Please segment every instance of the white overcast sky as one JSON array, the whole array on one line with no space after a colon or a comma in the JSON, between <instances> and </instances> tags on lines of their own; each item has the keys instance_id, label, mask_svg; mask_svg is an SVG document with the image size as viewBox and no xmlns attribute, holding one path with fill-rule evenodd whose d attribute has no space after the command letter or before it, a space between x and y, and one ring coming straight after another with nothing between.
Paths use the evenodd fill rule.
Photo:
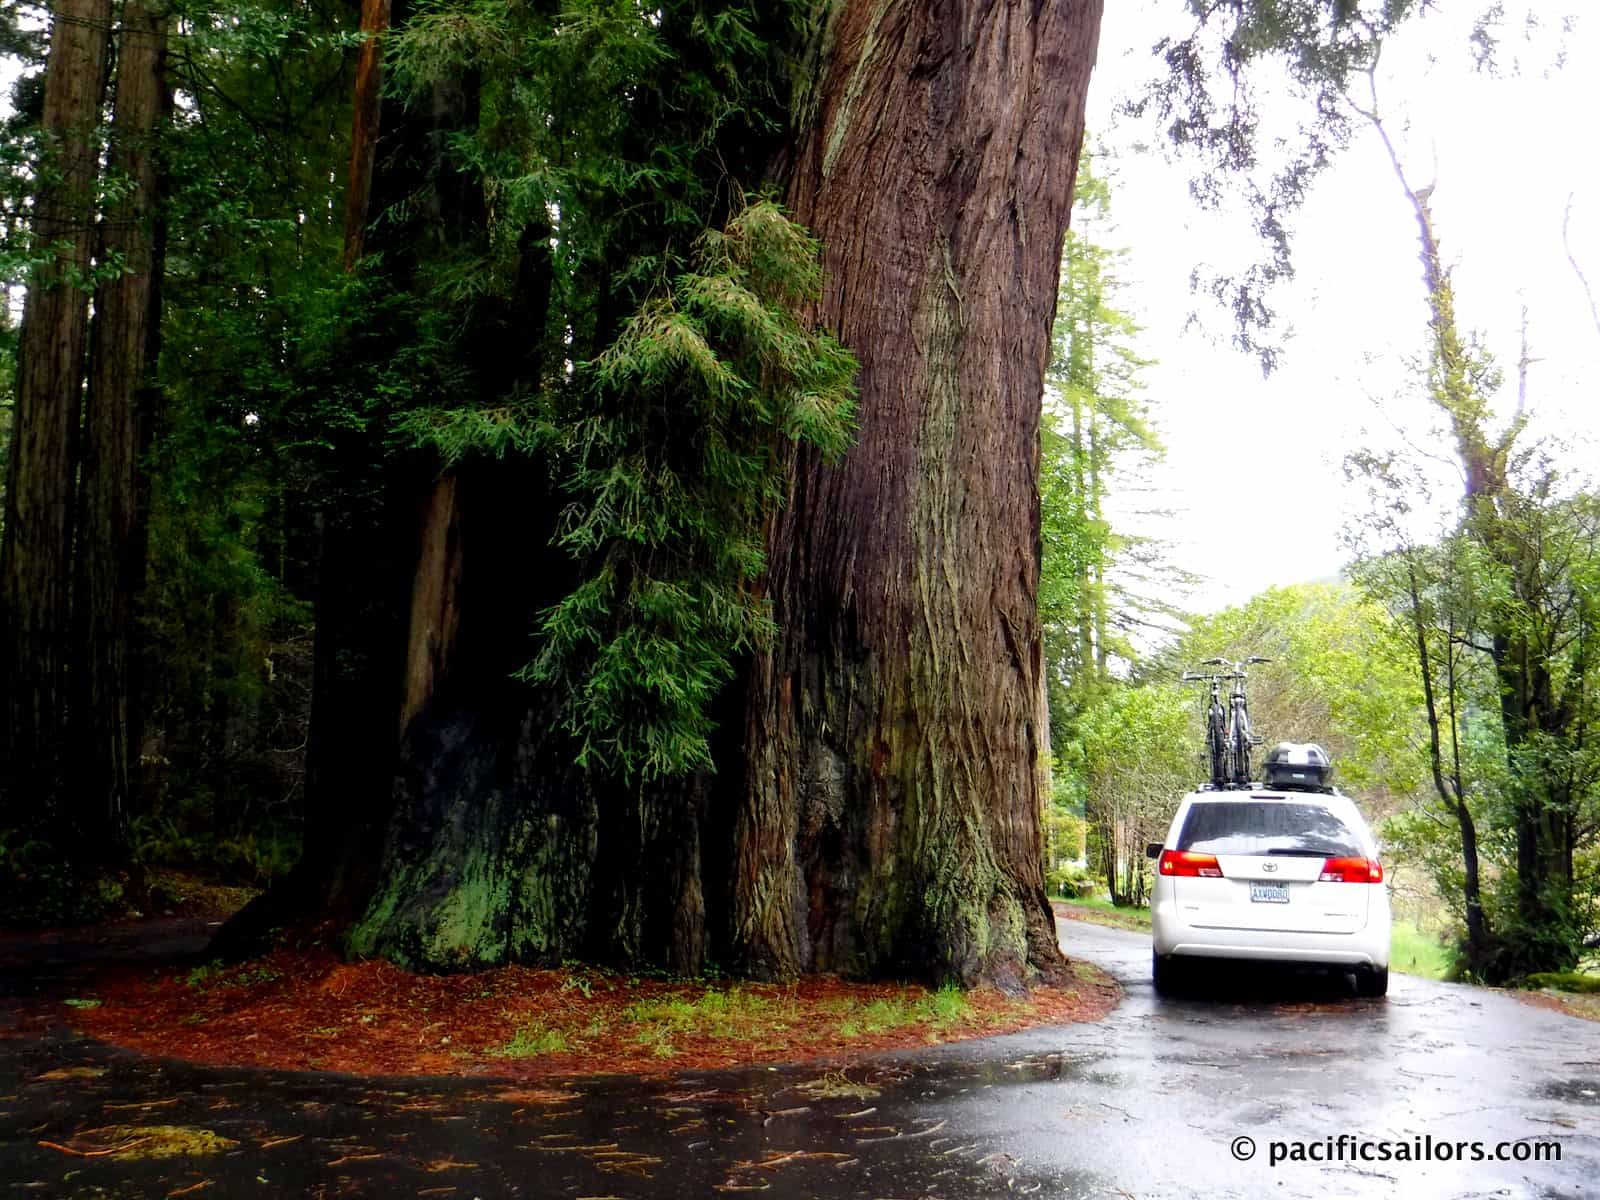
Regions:
<instances>
[{"instance_id":1,"label":"white overcast sky","mask_svg":"<svg viewBox=\"0 0 1600 1200\"><path fill-rule=\"evenodd\" d=\"M1243 269L1253 251L1246 221L1197 210L1187 191L1191 163L1171 162L1151 126L1117 116L1115 107L1152 73L1150 47L1183 13L1174 0L1111 0L1107 7L1089 114L1091 137L1108 151L1113 223L1097 240L1128 249L1121 305L1145 327L1140 350L1159 362L1146 375L1147 393L1169 450L1155 482L1174 517L1143 529L1171 541L1177 562L1209 578L1190 603L1202 612L1242 602L1269 586L1331 577L1348 557L1341 536L1355 495L1343 480L1342 459L1354 447L1392 445L1395 422L1445 453L1405 366L1422 349L1427 315L1414 219L1375 134L1364 130L1320 183L1294 225L1297 280L1276 297L1287 343L1278 372L1264 380L1255 360L1231 348L1229 316L1187 288L1195 265ZM1527 44L1520 26L1507 32L1499 79L1475 72L1466 39L1471 2L1414 23L1384 54L1379 94L1414 185L1435 182L1431 211L1444 254L1454 273L1462 323L1483 333L1514 385L1521 310L1527 306L1531 354L1529 404L1540 431L1574 440L1573 465L1590 470L1600 438L1600 337L1562 242L1563 213L1571 196L1570 245L1592 288L1600 288L1600 164L1593 124L1600 109L1600 10L1559 37L1559 12L1552 7L1545 32ZM1196 310L1208 328L1184 330Z\"/></svg>"}]
</instances>

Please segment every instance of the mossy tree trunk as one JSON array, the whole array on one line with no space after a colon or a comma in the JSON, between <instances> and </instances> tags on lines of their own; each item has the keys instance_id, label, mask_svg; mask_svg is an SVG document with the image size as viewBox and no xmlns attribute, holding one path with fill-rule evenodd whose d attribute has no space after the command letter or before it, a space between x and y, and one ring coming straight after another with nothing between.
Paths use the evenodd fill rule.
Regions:
<instances>
[{"instance_id":1,"label":"mossy tree trunk","mask_svg":"<svg viewBox=\"0 0 1600 1200\"><path fill-rule=\"evenodd\" d=\"M1101 8L1098 0L1043 5L990 0L912 6L865 1L840 5L828 32L814 118L798 145L788 195L793 214L822 240L827 281L821 316L862 359L860 441L835 468L806 456L796 463L792 499L773 530L770 590L783 643L754 668L747 720L748 781L739 814L734 941L738 961L760 975L811 969L1017 983L1061 961L1041 877L1040 690L1038 447L1043 376Z\"/></svg>"}]
</instances>

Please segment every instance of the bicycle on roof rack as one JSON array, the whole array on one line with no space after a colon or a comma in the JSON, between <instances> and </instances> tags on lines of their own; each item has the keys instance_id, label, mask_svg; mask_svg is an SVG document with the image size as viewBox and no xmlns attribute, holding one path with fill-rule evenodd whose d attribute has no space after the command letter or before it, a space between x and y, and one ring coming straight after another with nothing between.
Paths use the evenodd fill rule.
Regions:
<instances>
[{"instance_id":1,"label":"bicycle on roof rack","mask_svg":"<svg viewBox=\"0 0 1600 1200\"><path fill-rule=\"evenodd\" d=\"M1213 788L1248 787L1251 783L1250 750L1264 741L1251 731L1245 687L1246 666L1272 661L1262 656L1251 656L1243 660L1234 661L1218 658L1204 660L1201 665L1228 668L1221 671L1183 673L1182 680L1208 683L1209 697L1206 713L1206 746ZM1231 685L1227 706L1223 705L1222 686L1225 681Z\"/></svg>"}]
</instances>

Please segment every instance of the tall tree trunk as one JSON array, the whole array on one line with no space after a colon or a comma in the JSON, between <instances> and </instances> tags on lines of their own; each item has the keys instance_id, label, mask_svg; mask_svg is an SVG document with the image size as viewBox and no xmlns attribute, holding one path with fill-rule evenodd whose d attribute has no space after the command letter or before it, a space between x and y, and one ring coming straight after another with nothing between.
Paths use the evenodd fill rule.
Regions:
<instances>
[{"instance_id":1,"label":"tall tree trunk","mask_svg":"<svg viewBox=\"0 0 1600 1200\"><path fill-rule=\"evenodd\" d=\"M105 87L111 0L60 0L53 8L42 123L47 153L34 202L34 242L45 259L31 274L21 327L3 542L0 546L0 686L6 698L0 718L0 778L9 810L5 823L51 823L63 837L95 831L60 828L73 822L65 804L74 493L82 402L88 299L85 283L92 263L98 146L95 134Z\"/></svg>"},{"instance_id":2,"label":"tall tree trunk","mask_svg":"<svg viewBox=\"0 0 1600 1200\"><path fill-rule=\"evenodd\" d=\"M1442 715L1435 690L1433 656L1430 650L1418 571L1410 551L1405 552L1407 611L1415 644L1429 735L1429 764L1436 795L1457 821L1463 864L1462 898L1467 934L1466 952L1470 968L1481 977L1493 974L1497 951L1481 898L1479 850L1476 825L1470 809L1460 763L1457 699L1460 691L1455 669L1453 637L1447 638L1444 664L1446 691L1444 699L1446 710ZM1451 755L1448 772L1440 723L1448 721Z\"/></svg>"},{"instance_id":3,"label":"tall tree trunk","mask_svg":"<svg viewBox=\"0 0 1600 1200\"><path fill-rule=\"evenodd\" d=\"M822 239L827 283L820 314L862 360L860 441L835 468L805 454L795 465L792 499L772 533L770 590L782 643L754 665L746 727L747 785L738 815L733 948L745 969L772 976L810 969L1013 984L1061 961L1041 876L1038 685L1043 663L1036 605L1039 565L1038 450L1043 374L1101 11L1101 0L975 0L918 6L847 0L832 13L814 119L803 132L787 194L792 213Z\"/></svg>"},{"instance_id":4,"label":"tall tree trunk","mask_svg":"<svg viewBox=\"0 0 1600 1200\"><path fill-rule=\"evenodd\" d=\"M1091 565L1088 592L1092 617L1094 656L1091 676L1097 689L1104 685L1108 678L1107 619L1107 591L1105 577L1107 551L1102 531L1105 527L1102 497L1103 491L1101 477L1103 450L1098 427L1099 415L1092 404L1089 411L1088 434L1089 489L1088 507L1091 526L1095 531L1096 552ZM1088 353L1092 360L1093 346L1091 341ZM1086 671L1092 669L1086 664Z\"/></svg>"},{"instance_id":5,"label":"tall tree trunk","mask_svg":"<svg viewBox=\"0 0 1600 1200\"><path fill-rule=\"evenodd\" d=\"M413 703L408 602L419 585L412 569L420 545L428 562L446 571L454 514L454 491L426 509L414 508L425 487L413 470L395 469L368 440L345 432L336 448L333 475L343 489L318 517L311 711L305 767L306 814L301 858L287 878L235 914L213 942L212 952L235 957L257 952L272 929L314 913L349 921L369 898L393 802L395 760L402 710ZM394 120L392 129L383 127L382 59L391 20L404 21L408 4L396 14L392 0L362 0L360 22L365 39L357 62L344 213L343 268L355 272L367 247L372 216L420 187L426 164L427 119ZM394 287L402 288L412 263L404 230L383 248L396 251L388 271ZM435 606L453 604L452 590L442 583L432 596ZM431 667L441 667L445 649L433 643ZM358 330L352 340L374 339L373 331Z\"/></svg>"},{"instance_id":6,"label":"tall tree trunk","mask_svg":"<svg viewBox=\"0 0 1600 1200\"><path fill-rule=\"evenodd\" d=\"M391 17L391 0L361 0L361 32L364 38L358 58L354 91L350 161L346 183L344 270L355 270L364 249L381 111L383 51Z\"/></svg>"},{"instance_id":7,"label":"tall tree trunk","mask_svg":"<svg viewBox=\"0 0 1600 1200\"><path fill-rule=\"evenodd\" d=\"M138 706L131 672L130 634L145 561L144 508L139 465L150 425L148 372L154 365L159 334L159 280L162 266L157 139L170 102L165 77L168 20L165 5L126 0L121 27L109 166L129 187L104 215L104 256L122 258L122 272L97 287L85 411L76 562L73 752L77 782L72 799L84 831L103 839L107 851L117 843L136 790L131 750L138 745Z\"/></svg>"},{"instance_id":8,"label":"tall tree trunk","mask_svg":"<svg viewBox=\"0 0 1600 1200\"><path fill-rule=\"evenodd\" d=\"M1091 693L1099 681L1094 672L1096 623L1093 618L1095 607L1093 561L1080 557L1077 581L1078 667L1075 681L1079 695L1079 705L1084 704L1083 696ZM1090 422L1093 417L1092 405L1085 402L1085 389L1071 387L1073 457L1075 492L1072 500L1075 518L1081 531L1087 528L1092 517L1089 469L1091 448L1086 429L1086 416ZM1079 353L1075 346L1072 353L1075 359Z\"/></svg>"},{"instance_id":9,"label":"tall tree trunk","mask_svg":"<svg viewBox=\"0 0 1600 1200\"><path fill-rule=\"evenodd\" d=\"M1505 752L1516 829L1518 930L1505 938L1506 953L1497 960L1495 981L1520 973L1570 969L1578 955L1570 915L1573 900L1564 839L1565 815L1553 793L1541 740L1570 741L1572 710L1555 700L1550 669L1551 645L1542 632L1549 628L1552 588L1543 576L1542 541L1525 523L1538 507L1517 491L1512 472L1517 440L1525 429L1527 347L1524 337L1518 407L1506 427L1494 431L1488 396L1477 379L1479 364L1468 340L1461 335L1454 307L1453 283L1441 255L1430 206L1433 186L1413 189L1378 109L1375 83L1370 109L1360 111L1379 134L1397 179L1407 195L1418 229L1430 317L1430 386L1434 405L1447 418L1465 483L1462 530L1501 572L1512 602L1493 605L1486 622L1499 694Z\"/></svg>"},{"instance_id":10,"label":"tall tree trunk","mask_svg":"<svg viewBox=\"0 0 1600 1200\"><path fill-rule=\"evenodd\" d=\"M448 672L459 620L460 541L455 483L436 479L436 463L425 456L386 455L359 468L374 485L360 514L327 513L320 567L317 663L307 781L307 879L316 881L311 899L355 911L365 904L380 872L378 856L393 807L398 750L404 730ZM363 0L361 29L367 38L358 61L345 215L344 267L353 272L373 243L385 255L379 269L386 284L402 291L413 284L421 220L443 218L458 244L481 236L485 222L481 182L474 174L445 167L439 146L454 133L471 130L477 119L478 83L471 73L435 88L427 108L381 104L383 45L391 20L404 24L412 6L383 0ZM421 197L424 209L374 235L375 216ZM372 453L371 445L355 444L354 454Z\"/></svg>"}]
</instances>

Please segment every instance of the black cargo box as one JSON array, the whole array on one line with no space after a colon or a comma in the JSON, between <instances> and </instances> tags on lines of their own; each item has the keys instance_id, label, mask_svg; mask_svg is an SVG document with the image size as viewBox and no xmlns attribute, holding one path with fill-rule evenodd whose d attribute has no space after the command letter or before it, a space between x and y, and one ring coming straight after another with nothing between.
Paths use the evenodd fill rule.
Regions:
<instances>
[{"instance_id":1,"label":"black cargo box","mask_svg":"<svg viewBox=\"0 0 1600 1200\"><path fill-rule=\"evenodd\" d=\"M1267 787L1279 790L1329 791L1332 772L1332 767L1328 756L1321 746L1314 743L1279 742L1268 751L1263 765L1263 782Z\"/></svg>"}]
</instances>

